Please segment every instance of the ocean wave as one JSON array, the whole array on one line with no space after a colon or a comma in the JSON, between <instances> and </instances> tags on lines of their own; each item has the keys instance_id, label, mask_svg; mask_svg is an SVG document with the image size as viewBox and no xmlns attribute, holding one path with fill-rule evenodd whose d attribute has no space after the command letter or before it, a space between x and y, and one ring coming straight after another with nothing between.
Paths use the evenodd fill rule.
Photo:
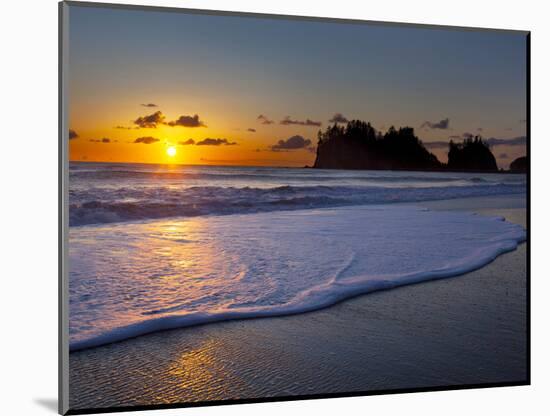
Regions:
<instances>
[{"instance_id":1,"label":"ocean wave","mask_svg":"<svg viewBox=\"0 0 550 416\"><path fill-rule=\"evenodd\" d=\"M206 215L223 215L241 213L252 213L313 208L404 202L414 202L482 196L516 194L525 192L525 186L521 184L481 184L483 185L415 188L409 187L397 188L347 186L292 186L288 185L269 188L200 186L186 188L172 187L138 187L110 189L100 188L90 188L83 190L74 189L70 191L70 205L69 209L70 225L74 226L177 217L192 217Z\"/></svg>"},{"instance_id":2,"label":"ocean wave","mask_svg":"<svg viewBox=\"0 0 550 416\"><path fill-rule=\"evenodd\" d=\"M429 280L455 276L480 268L505 252L513 250L526 238L523 227L495 218L462 212L434 211L407 206L394 205L382 209L378 206L261 214L251 216L199 218L191 222L165 221L149 223L121 224L114 230L109 227L84 227L71 229L70 260L72 272L70 278L70 351L75 351L99 346L154 332L228 320L289 315L320 309L353 296Z\"/></svg>"}]
</instances>

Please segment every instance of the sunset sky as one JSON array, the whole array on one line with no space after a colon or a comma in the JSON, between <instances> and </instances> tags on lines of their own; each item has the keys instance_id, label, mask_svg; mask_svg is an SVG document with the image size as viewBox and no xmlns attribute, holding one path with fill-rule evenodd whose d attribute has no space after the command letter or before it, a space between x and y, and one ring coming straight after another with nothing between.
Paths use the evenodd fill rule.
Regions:
<instances>
[{"instance_id":1,"label":"sunset sky","mask_svg":"<svg viewBox=\"0 0 550 416\"><path fill-rule=\"evenodd\" d=\"M523 33L462 31L341 23L327 23L245 17L230 17L70 6L69 13L69 63L70 159L81 161L300 166L313 164L318 130L326 128L330 120L363 119L384 132L390 125L414 127L417 135L441 161L446 161L446 144L450 138L458 140L466 134L480 134L490 142L499 166L506 168L513 159L525 154L526 114L526 39ZM169 148L177 150L172 157L167 154Z\"/></svg>"}]
</instances>

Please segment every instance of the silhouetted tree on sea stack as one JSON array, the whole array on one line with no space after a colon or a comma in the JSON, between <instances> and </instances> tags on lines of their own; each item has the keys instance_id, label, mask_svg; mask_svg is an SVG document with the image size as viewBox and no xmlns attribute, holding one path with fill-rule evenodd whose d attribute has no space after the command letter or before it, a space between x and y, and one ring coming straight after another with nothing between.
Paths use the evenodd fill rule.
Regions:
<instances>
[{"instance_id":1,"label":"silhouetted tree on sea stack","mask_svg":"<svg viewBox=\"0 0 550 416\"><path fill-rule=\"evenodd\" d=\"M330 126L324 131L319 131L318 136L317 156L313 167L329 169L362 169L385 170L432 170L441 168L441 164L433 154L428 151L414 133L414 129L410 127L404 127L397 130L393 126L383 135L374 128L370 123L358 120L353 120L348 122L345 127L337 124Z\"/></svg>"},{"instance_id":2,"label":"silhouetted tree on sea stack","mask_svg":"<svg viewBox=\"0 0 550 416\"><path fill-rule=\"evenodd\" d=\"M496 160L490 149L489 145L480 136L476 136L465 139L462 143L455 143L451 140L449 144L448 161L447 167L449 170L487 172L498 171Z\"/></svg>"}]
</instances>

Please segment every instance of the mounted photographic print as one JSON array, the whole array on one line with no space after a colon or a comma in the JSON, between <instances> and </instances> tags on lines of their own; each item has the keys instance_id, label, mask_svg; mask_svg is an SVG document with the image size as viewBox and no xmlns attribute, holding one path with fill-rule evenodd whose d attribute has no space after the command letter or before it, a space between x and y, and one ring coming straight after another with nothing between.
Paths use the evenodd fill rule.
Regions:
<instances>
[{"instance_id":1,"label":"mounted photographic print","mask_svg":"<svg viewBox=\"0 0 550 416\"><path fill-rule=\"evenodd\" d=\"M73 2L60 2L60 412L71 414L529 384L529 32Z\"/></svg>"}]
</instances>

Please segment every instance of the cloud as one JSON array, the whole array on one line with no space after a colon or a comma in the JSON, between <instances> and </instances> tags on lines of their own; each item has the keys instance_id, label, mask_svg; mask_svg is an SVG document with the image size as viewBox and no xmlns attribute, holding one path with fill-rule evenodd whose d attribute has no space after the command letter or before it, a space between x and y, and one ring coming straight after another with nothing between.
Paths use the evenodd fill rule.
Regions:
<instances>
[{"instance_id":1,"label":"cloud","mask_svg":"<svg viewBox=\"0 0 550 416\"><path fill-rule=\"evenodd\" d=\"M434 122L426 121L421 124L420 128L438 129L442 129L445 130L449 128L450 120L448 117L437 122Z\"/></svg>"},{"instance_id":2,"label":"cloud","mask_svg":"<svg viewBox=\"0 0 550 416\"><path fill-rule=\"evenodd\" d=\"M282 151L293 150L304 149L311 145L311 140L305 138L299 135L296 135L291 137L286 140L279 140L276 144L271 146L271 151Z\"/></svg>"},{"instance_id":3,"label":"cloud","mask_svg":"<svg viewBox=\"0 0 550 416\"><path fill-rule=\"evenodd\" d=\"M513 138L505 139L495 138L483 139L488 145L493 146L521 146L526 145L526 136L520 136ZM448 148L450 142L446 141L435 141L433 142L423 142L424 146L429 149ZM460 139L460 136L450 136L449 139Z\"/></svg>"},{"instance_id":4,"label":"cloud","mask_svg":"<svg viewBox=\"0 0 550 416\"><path fill-rule=\"evenodd\" d=\"M164 123L165 117L160 110L152 114L140 117L132 122L141 128L156 128L160 124Z\"/></svg>"},{"instance_id":5,"label":"cloud","mask_svg":"<svg viewBox=\"0 0 550 416\"><path fill-rule=\"evenodd\" d=\"M254 132L255 134L256 130L257 129L252 128L248 128L247 131L250 132Z\"/></svg>"},{"instance_id":6,"label":"cloud","mask_svg":"<svg viewBox=\"0 0 550 416\"><path fill-rule=\"evenodd\" d=\"M509 157L507 153L501 153L500 155L499 153L499 158L506 159Z\"/></svg>"},{"instance_id":7,"label":"cloud","mask_svg":"<svg viewBox=\"0 0 550 416\"><path fill-rule=\"evenodd\" d=\"M524 123L526 123L526 119L522 119L518 121L523 124Z\"/></svg>"},{"instance_id":8,"label":"cloud","mask_svg":"<svg viewBox=\"0 0 550 416\"><path fill-rule=\"evenodd\" d=\"M319 127L322 123L318 121L313 121L309 119L307 119L304 121L291 119L290 116L287 116L282 120L280 122L281 125L296 125L311 126L315 126Z\"/></svg>"},{"instance_id":9,"label":"cloud","mask_svg":"<svg viewBox=\"0 0 550 416\"><path fill-rule=\"evenodd\" d=\"M182 115L176 120L168 122L166 124L173 127L177 126L188 127L206 127L206 125L200 120L199 115L195 114L194 116Z\"/></svg>"},{"instance_id":10,"label":"cloud","mask_svg":"<svg viewBox=\"0 0 550 416\"><path fill-rule=\"evenodd\" d=\"M260 114L256 119L261 121L261 124L267 125L275 123L274 122L274 121L269 119L268 117L262 114Z\"/></svg>"},{"instance_id":11,"label":"cloud","mask_svg":"<svg viewBox=\"0 0 550 416\"><path fill-rule=\"evenodd\" d=\"M331 119L330 118L329 122L334 123L347 123L349 120L344 116L340 113L335 113Z\"/></svg>"},{"instance_id":12,"label":"cloud","mask_svg":"<svg viewBox=\"0 0 550 416\"><path fill-rule=\"evenodd\" d=\"M113 128L118 129L129 130L138 129L140 128L138 126L134 127L128 126L130 127L118 125Z\"/></svg>"},{"instance_id":13,"label":"cloud","mask_svg":"<svg viewBox=\"0 0 550 416\"><path fill-rule=\"evenodd\" d=\"M482 132L483 130L483 128L479 127L477 129L478 132Z\"/></svg>"},{"instance_id":14,"label":"cloud","mask_svg":"<svg viewBox=\"0 0 550 416\"><path fill-rule=\"evenodd\" d=\"M78 138L79 136L76 132L75 130L69 129L69 139L72 140Z\"/></svg>"},{"instance_id":15,"label":"cloud","mask_svg":"<svg viewBox=\"0 0 550 416\"><path fill-rule=\"evenodd\" d=\"M147 137L142 137L135 139L133 143L137 143L150 144L160 141L161 140L150 136L145 136Z\"/></svg>"},{"instance_id":16,"label":"cloud","mask_svg":"<svg viewBox=\"0 0 550 416\"><path fill-rule=\"evenodd\" d=\"M228 145L237 145L237 143L235 142L230 142L225 138L205 138L205 139L196 143L197 146L207 145L211 146Z\"/></svg>"},{"instance_id":17,"label":"cloud","mask_svg":"<svg viewBox=\"0 0 550 416\"><path fill-rule=\"evenodd\" d=\"M91 142L100 143L111 143L111 139L107 138L104 138L100 139L92 139L88 140Z\"/></svg>"},{"instance_id":18,"label":"cloud","mask_svg":"<svg viewBox=\"0 0 550 416\"><path fill-rule=\"evenodd\" d=\"M195 141L191 138L185 141L181 141L180 140L179 145L194 145L195 143Z\"/></svg>"},{"instance_id":19,"label":"cloud","mask_svg":"<svg viewBox=\"0 0 550 416\"><path fill-rule=\"evenodd\" d=\"M491 146L505 145L510 146L521 146L526 145L527 141L527 140L526 136L520 136L515 138L507 139L491 138L484 140Z\"/></svg>"},{"instance_id":20,"label":"cloud","mask_svg":"<svg viewBox=\"0 0 550 416\"><path fill-rule=\"evenodd\" d=\"M143 103L139 105L142 105L140 106L152 108L154 107L158 107L159 106L153 103Z\"/></svg>"},{"instance_id":21,"label":"cloud","mask_svg":"<svg viewBox=\"0 0 550 416\"><path fill-rule=\"evenodd\" d=\"M422 141L423 145L428 149L433 149L448 148L449 146L449 141L438 141L430 142ZM449 138L451 139L460 138L459 136L453 136Z\"/></svg>"}]
</instances>

